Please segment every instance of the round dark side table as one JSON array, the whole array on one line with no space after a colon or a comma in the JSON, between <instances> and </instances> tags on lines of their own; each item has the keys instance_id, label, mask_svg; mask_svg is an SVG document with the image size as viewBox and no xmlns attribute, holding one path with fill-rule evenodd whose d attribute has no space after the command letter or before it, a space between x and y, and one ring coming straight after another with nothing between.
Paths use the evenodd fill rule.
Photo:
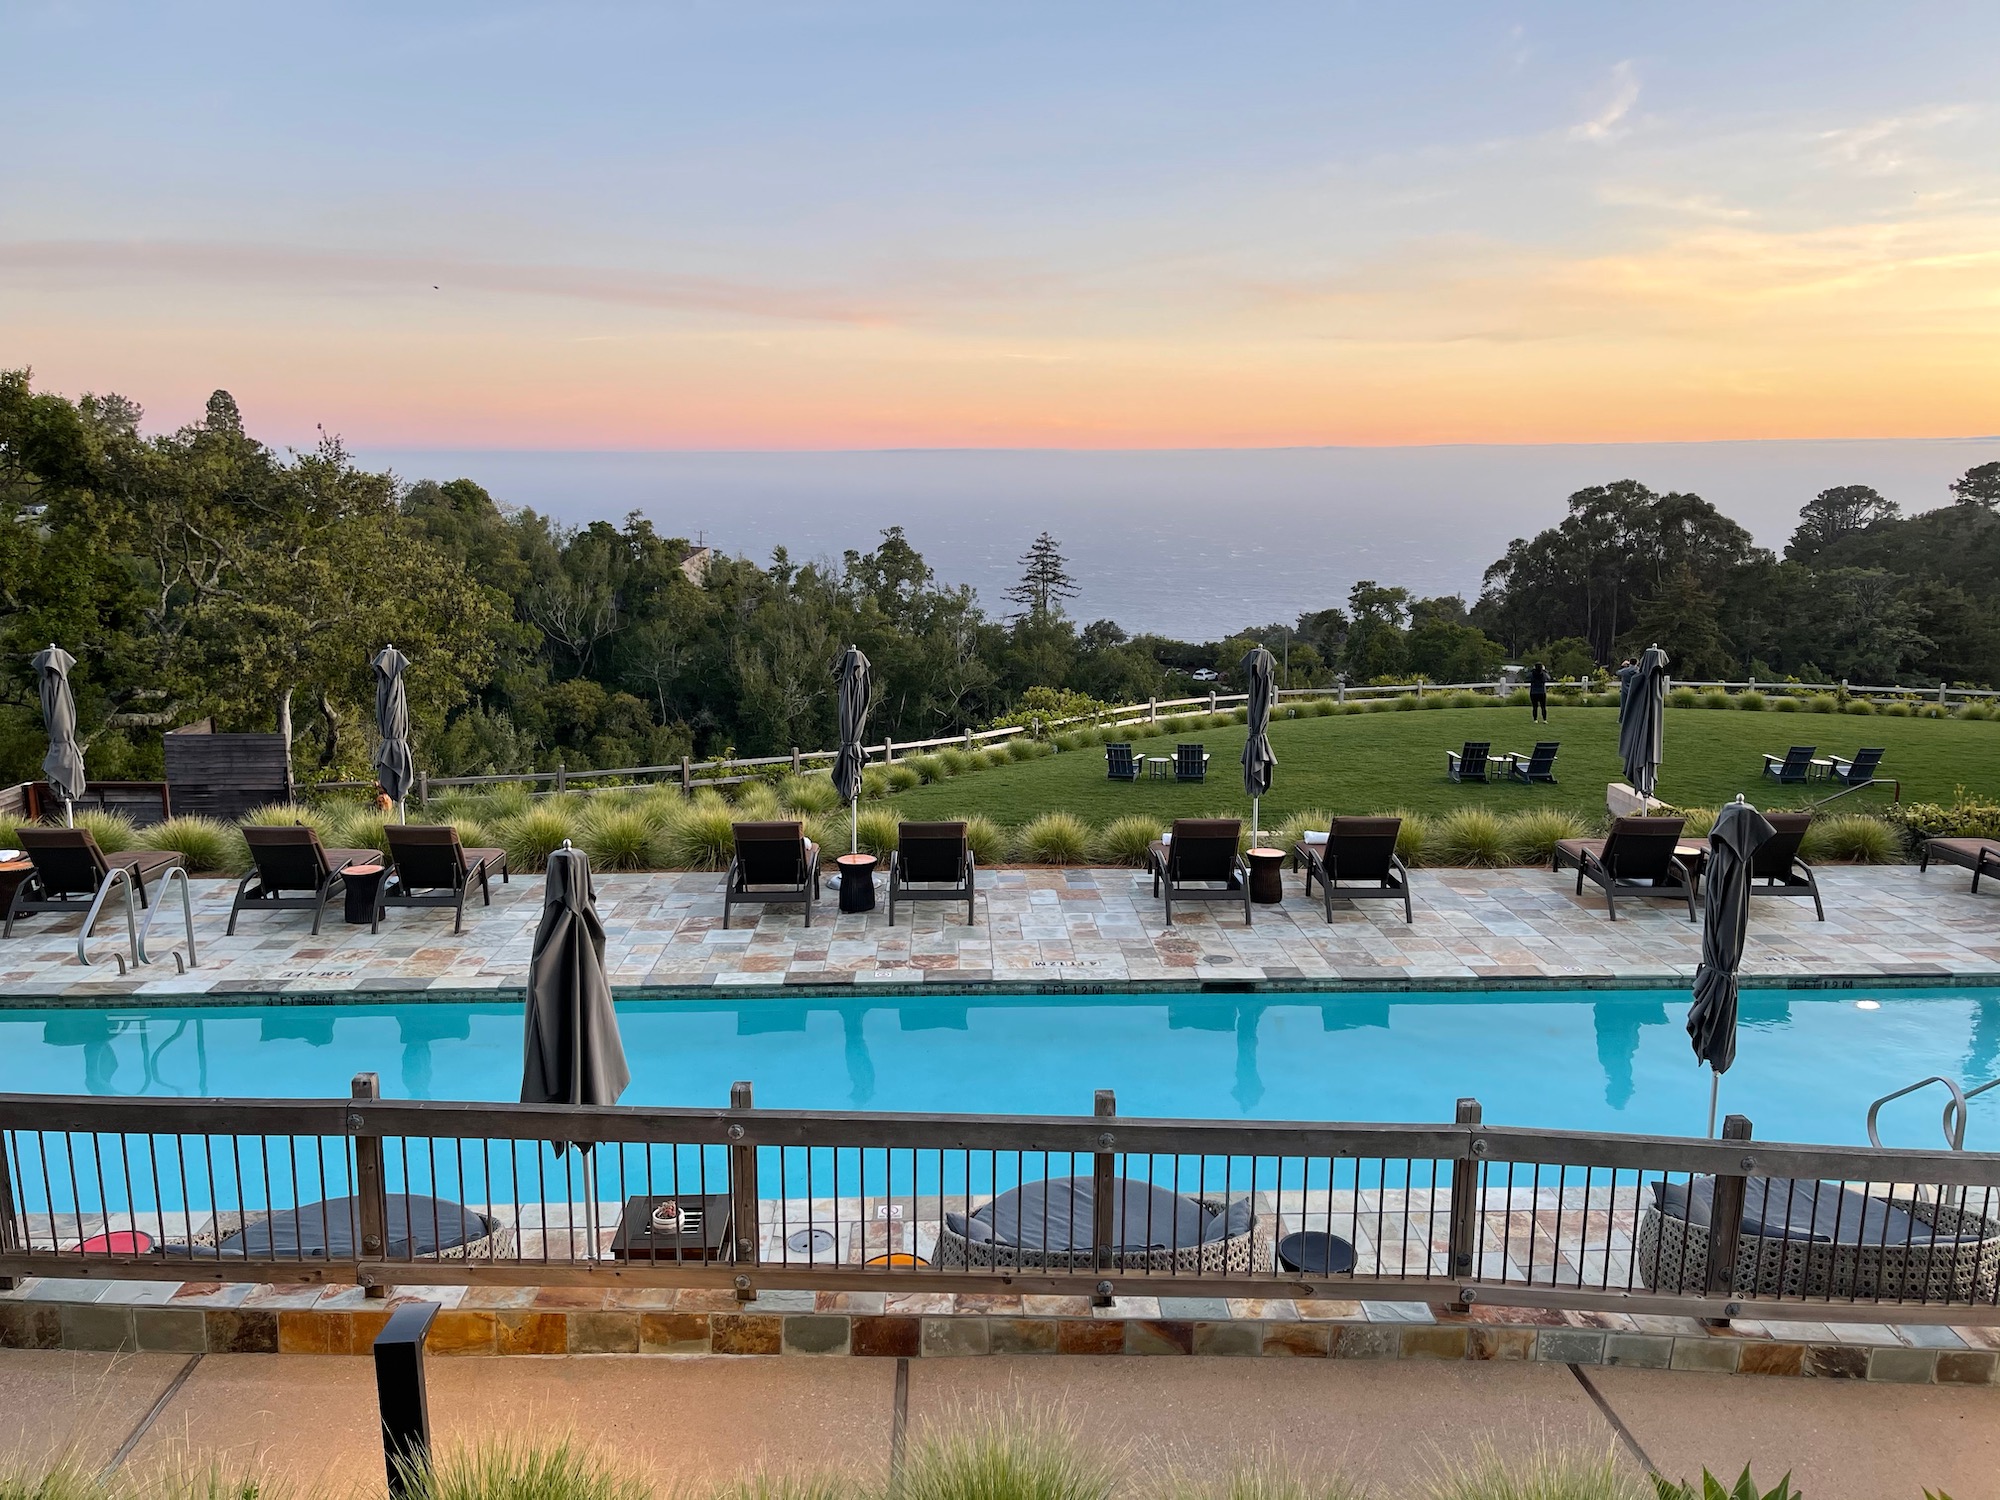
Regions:
<instances>
[{"instance_id":1,"label":"round dark side table","mask_svg":"<svg viewBox=\"0 0 2000 1500\"><path fill-rule=\"evenodd\" d=\"M1261 847L1251 849L1247 856L1250 868L1250 895L1253 902L1259 904L1280 904L1283 898L1282 867L1285 856L1284 851L1274 848Z\"/></svg>"},{"instance_id":2,"label":"round dark side table","mask_svg":"<svg viewBox=\"0 0 2000 1500\"><path fill-rule=\"evenodd\" d=\"M341 872L344 886L344 919L347 924L364 925L372 924L380 883L386 873L383 865L370 865L349 866Z\"/></svg>"},{"instance_id":3,"label":"round dark side table","mask_svg":"<svg viewBox=\"0 0 2000 1500\"><path fill-rule=\"evenodd\" d=\"M839 890L839 910L844 913L860 913L875 910L876 902L873 874L878 862L873 854L849 854L836 858L840 877Z\"/></svg>"}]
</instances>

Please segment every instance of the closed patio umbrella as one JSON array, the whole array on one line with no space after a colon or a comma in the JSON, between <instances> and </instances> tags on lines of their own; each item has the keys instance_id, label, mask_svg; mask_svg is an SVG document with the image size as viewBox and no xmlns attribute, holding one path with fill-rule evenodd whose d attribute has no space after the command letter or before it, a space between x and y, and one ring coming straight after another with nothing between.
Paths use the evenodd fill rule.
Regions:
<instances>
[{"instance_id":1,"label":"closed patio umbrella","mask_svg":"<svg viewBox=\"0 0 2000 1500\"><path fill-rule=\"evenodd\" d=\"M1621 693L1619 712L1619 751L1628 782L1643 797L1649 800L1654 796L1663 749L1664 706L1668 683L1668 656L1658 645L1653 645L1640 656Z\"/></svg>"},{"instance_id":2,"label":"closed patio umbrella","mask_svg":"<svg viewBox=\"0 0 2000 1500\"><path fill-rule=\"evenodd\" d=\"M849 801L851 812L851 852L858 852L858 802L865 762L862 740L872 699L872 669L866 656L852 644L841 656L834 668L838 694L838 724L840 743L832 774L833 785L843 800Z\"/></svg>"},{"instance_id":3,"label":"closed patio umbrella","mask_svg":"<svg viewBox=\"0 0 2000 1500\"><path fill-rule=\"evenodd\" d=\"M1260 841L1260 799L1270 788L1276 761L1268 739L1267 729L1276 694L1276 663L1271 653L1260 644L1245 655L1240 664L1247 677L1247 719L1248 735L1242 756L1244 790L1253 802L1253 844Z\"/></svg>"},{"instance_id":4,"label":"closed patio umbrella","mask_svg":"<svg viewBox=\"0 0 2000 1500\"><path fill-rule=\"evenodd\" d=\"M542 914L531 949L525 1011L524 1069L520 1100L525 1103L607 1106L616 1103L630 1081L604 961L605 933L595 909L588 859L567 842L549 857ZM595 1248L596 1199L590 1143L581 1143L587 1215ZM555 1142L559 1155L566 1143Z\"/></svg>"},{"instance_id":5,"label":"closed patio umbrella","mask_svg":"<svg viewBox=\"0 0 2000 1500\"><path fill-rule=\"evenodd\" d=\"M1746 944L1752 870L1756 851L1776 834L1770 822L1740 796L1722 809L1711 832L1703 889L1704 915L1701 957L1693 982L1693 998L1686 1024L1695 1055L1712 1069L1708 1134L1714 1136L1720 1074L1731 1066L1735 1056L1738 1007L1738 973Z\"/></svg>"},{"instance_id":6,"label":"closed patio umbrella","mask_svg":"<svg viewBox=\"0 0 2000 1500\"><path fill-rule=\"evenodd\" d=\"M65 826L73 824L73 801L82 797L86 789L84 757L76 739L76 708L68 673L77 664L70 654L53 643L31 659L38 677L41 704L47 730L48 746L42 765L46 781L63 802Z\"/></svg>"},{"instance_id":7,"label":"closed patio umbrella","mask_svg":"<svg viewBox=\"0 0 2000 1500\"><path fill-rule=\"evenodd\" d=\"M386 646L371 662L376 682L377 723L380 739L372 762L381 789L395 802L398 821L403 820L404 800L414 780L413 758L409 742L410 720L403 678L409 662L393 645Z\"/></svg>"}]
</instances>

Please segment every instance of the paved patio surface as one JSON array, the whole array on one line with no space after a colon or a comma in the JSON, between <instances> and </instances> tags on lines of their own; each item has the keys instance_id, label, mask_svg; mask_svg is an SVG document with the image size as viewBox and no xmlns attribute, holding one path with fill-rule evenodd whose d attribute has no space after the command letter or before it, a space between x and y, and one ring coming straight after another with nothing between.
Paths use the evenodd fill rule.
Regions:
<instances>
[{"instance_id":1,"label":"paved patio surface","mask_svg":"<svg viewBox=\"0 0 2000 1500\"><path fill-rule=\"evenodd\" d=\"M917 1442L931 1420L963 1407L1025 1399L1059 1405L1094 1440L1120 1455L1130 1473L1169 1460L1206 1474L1270 1454L1308 1473L1336 1467L1387 1495L1483 1445L1517 1456L1544 1442L1612 1453L1634 1471L1649 1462L1674 1477L1752 1463L1767 1485L1788 1468L1810 1500L1882 1500L1942 1487L1959 1500L2000 1500L2000 1392L1903 1388L1655 1371L1573 1371L1560 1365L1310 1364L1211 1360L986 1361L870 1362L667 1360L613 1357L430 1363L430 1400L438 1439L446 1446L475 1437L575 1429L635 1469L662 1495L748 1471L828 1465L879 1478L889 1464L899 1405ZM332 1497L383 1491L370 1362L311 1357L274 1365L251 1356L129 1357L0 1352L0 1459L47 1451L51 1436L77 1436L93 1461L132 1442L127 1464L141 1470L183 1452L253 1467Z\"/></svg>"},{"instance_id":2,"label":"paved patio surface","mask_svg":"<svg viewBox=\"0 0 2000 1500\"><path fill-rule=\"evenodd\" d=\"M840 915L829 892L808 928L798 907L768 907L721 928L721 876L704 872L602 876L598 890L615 984L629 991L735 986L1132 984L1173 989L1206 979L1403 987L1682 983L1698 962L1699 928L1675 902L1627 900L1613 923L1599 894L1543 869L1416 871L1416 921L1406 925L1392 902L1337 903L1331 924L1288 874L1283 905L1258 908L1253 927L1229 909L1184 908L1167 929L1146 875L1131 869L1003 869L985 874L977 924L966 927L957 908L928 903L890 927L884 914ZM180 976L164 961L121 978L110 960L123 929L101 923L88 969L75 960L76 919L24 921L0 952L0 995L30 1004L111 994L286 993L301 997L355 991L470 991L522 985L540 904L541 877L527 874L495 889L491 908L470 908L463 933L454 937L448 912L394 909L376 936L331 914L317 939L299 912L244 916L234 938L223 936L234 881L195 881L200 967ZM1964 871L1891 866L1822 871L1828 919L1815 921L1810 900L1756 898L1744 970L1748 983L1840 979L2000 983L2000 889L1972 896Z\"/></svg>"}]
</instances>

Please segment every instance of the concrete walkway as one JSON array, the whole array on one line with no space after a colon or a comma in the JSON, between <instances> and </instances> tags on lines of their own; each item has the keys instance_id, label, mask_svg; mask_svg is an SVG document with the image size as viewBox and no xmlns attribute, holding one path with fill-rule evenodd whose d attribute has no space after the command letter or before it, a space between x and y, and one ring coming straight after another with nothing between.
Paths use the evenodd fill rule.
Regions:
<instances>
[{"instance_id":1,"label":"concrete walkway","mask_svg":"<svg viewBox=\"0 0 2000 1500\"><path fill-rule=\"evenodd\" d=\"M1542 1443L1616 1452L1621 1462L1681 1475L1751 1463L1767 1485L1789 1469L1808 1500L1888 1500L1942 1487L1957 1500L2000 1500L2000 1393L1611 1369L1578 1373L1558 1364L1426 1365L1212 1360L753 1361L614 1357L429 1362L433 1417L441 1443L535 1431L582 1431L645 1474L660 1493L757 1468L835 1466L878 1477L889 1462L899 1410L913 1431L965 1405L1030 1397L1059 1405L1092 1438L1142 1464L1173 1459L1205 1472L1272 1453L1307 1471L1334 1468L1394 1496L1443 1461L1486 1447L1520 1456ZM357 1359L141 1356L0 1352L0 1457L44 1458L68 1445L93 1469L129 1449L125 1463L141 1470L181 1452L220 1456L332 1497L382 1492L371 1362Z\"/></svg>"}]
</instances>

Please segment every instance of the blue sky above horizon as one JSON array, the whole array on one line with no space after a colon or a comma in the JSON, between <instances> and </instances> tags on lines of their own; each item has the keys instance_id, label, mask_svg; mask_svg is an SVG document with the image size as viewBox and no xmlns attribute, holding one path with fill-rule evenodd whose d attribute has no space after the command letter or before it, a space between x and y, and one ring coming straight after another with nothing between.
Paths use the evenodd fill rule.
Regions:
<instances>
[{"instance_id":1,"label":"blue sky above horizon","mask_svg":"<svg viewBox=\"0 0 2000 1500\"><path fill-rule=\"evenodd\" d=\"M165 425L192 417L211 387L231 388L258 430L302 442L318 422L368 444L545 448L1164 447L1965 435L2000 428L2000 130L1991 81L2000 7L1965 4L1190 6L107 6L26 2L0 11L0 53L11 58L0 185L0 358L63 390L120 389Z\"/></svg>"}]
</instances>

